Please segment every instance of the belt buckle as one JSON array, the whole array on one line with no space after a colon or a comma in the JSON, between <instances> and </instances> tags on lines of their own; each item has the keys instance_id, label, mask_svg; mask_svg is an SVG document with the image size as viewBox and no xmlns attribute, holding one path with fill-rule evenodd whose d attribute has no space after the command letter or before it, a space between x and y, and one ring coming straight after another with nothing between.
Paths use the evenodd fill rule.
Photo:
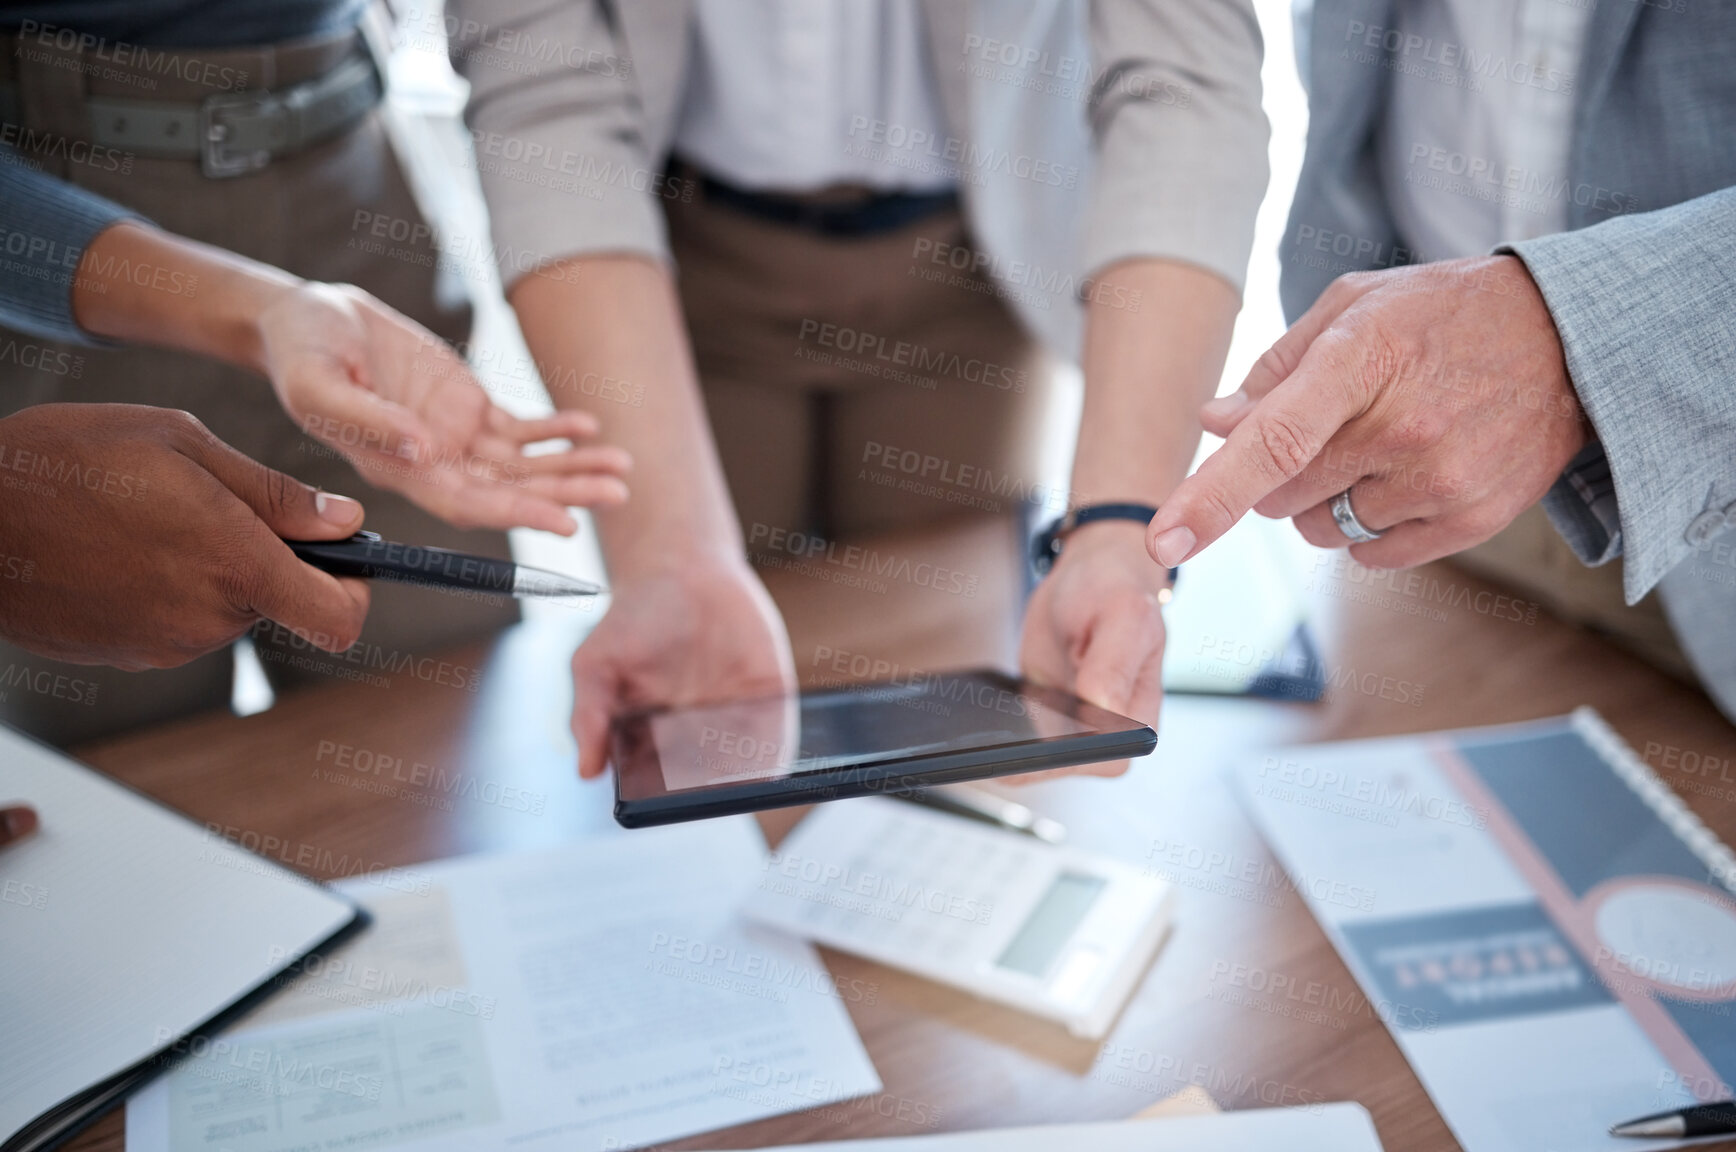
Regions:
<instances>
[{"instance_id":1,"label":"belt buckle","mask_svg":"<svg viewBox=\"0 0 1736 1152\"><path fill-rule=\"evenodd\" d=\"M272 160L269 149L233 149L226 144L233 131L233 120L241 115L259 115L269 111L279 102L271 92L213 93L199 104L198 123L201 170L207 178L232 178L264 168Z\"/></svg>"}]
</instances>

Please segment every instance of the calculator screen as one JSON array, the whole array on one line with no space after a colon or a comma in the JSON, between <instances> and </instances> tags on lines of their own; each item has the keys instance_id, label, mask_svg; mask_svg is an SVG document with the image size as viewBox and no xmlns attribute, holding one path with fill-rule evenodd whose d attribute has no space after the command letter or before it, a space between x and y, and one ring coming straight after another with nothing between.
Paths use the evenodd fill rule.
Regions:
<instances>
[{"instance_id":1,"label":"calculator screen","mask_svg":"<svg viewBox=\"0 0 1736 1152\"><path fill-rule=\"evenodd\" d=\"M977 749L1094 732L1095 728L1043 702L987 678L970 675L935 675L909 681L660 713L651 718L650 731L662 768L664 787L673 793L736 781L778 778L941 752Z\"/></svg>"},{"instance_id":2,"label":"calculator screen","mask_svg":"<svg viewBox=\"0 0 1736 1152\"><path fill-rule=\"evenodd\" d=\"M1059 874L995 963L1000 967L1043 979L1066 944L1108 883L1104 877L1073 872Z\"/></svg>"}]
</instances>

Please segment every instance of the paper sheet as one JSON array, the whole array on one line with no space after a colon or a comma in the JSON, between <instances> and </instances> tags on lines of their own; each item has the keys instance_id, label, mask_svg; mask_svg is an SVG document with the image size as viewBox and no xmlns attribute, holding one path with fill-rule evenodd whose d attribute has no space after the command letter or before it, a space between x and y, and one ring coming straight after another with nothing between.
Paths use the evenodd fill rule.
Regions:
<instances>
[{"instance_id":1,"label":"paper sheet","mask_svg":"<svg viewBox=\"0 0 1736 1152\"><path fill-rule=\"evenodd\" d=\"M1141 1119L1216 1114L1222 1111L1215 1100L1203 1089L1195 1085L1190 1085L1180 1091L1134 1114L1133 1119Z\"/></svg>"},{"instance_id":2,"label":"paper sheet","mask_svg":"<svg viewBox=\"0 0 1736 1152\"><path fill-rule=\"evenodd\" d=\"M1382 1152L1370 1115L1355 1103L1335 1103L1292 1109L1269 1109L1097 1123L982 1130L929 1136L855 1140L783 1147L765 1152L1051 1152L1081 1150L1092 1152L1247 1152L1252 1149L1281 1149L1285 1152Z\"/></svg>"},{"instance_id":3,"label":"paper sheet","mask_svg":"<svg viewBox=\"0 0 1736 1152\"><path fill-rule=\"evenodd\" d=\"M851 1024L846 1004L873 991L831 978L810 946L737 923L731 911L759 874L764 845L751 819L740 818L645 831L534 854L461 859L403 870L390 891L362 879L343 885L376 914L376 925L316 972L135 1099L127 1111L127 1147L134 1152L301 1152L392 1148L401 1152L621 1148L681 1137L877 1091L881 1085Z\"/></svg>"}]
</instances>

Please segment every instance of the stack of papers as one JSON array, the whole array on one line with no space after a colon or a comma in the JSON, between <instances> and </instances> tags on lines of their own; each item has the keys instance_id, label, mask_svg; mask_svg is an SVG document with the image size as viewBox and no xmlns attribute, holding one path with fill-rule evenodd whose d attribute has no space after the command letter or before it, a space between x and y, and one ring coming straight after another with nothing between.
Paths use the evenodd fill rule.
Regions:
<instances>
[{"instance_id":1,"label":"stack of papers","mask_svg":"<svg viewBox=\"0 0 1736 1152\"><path fill-rule=\"evenodd\" d=\"M616 1149L669 1140L878 1091L879 1080L850 1021L846 1003L873 990L833 981L809 945L739 923L732 911L760 876L765 845L752 819L741 817L640 832L529 854L464 858L396 871L388 886L366 876L338 885L372 911L376 925L285 994L193 1056L128 1105L127 1146L134 1152L278 1152L313 1149L473 1152L477 1149Z\"/></svg>"}]
</instances>

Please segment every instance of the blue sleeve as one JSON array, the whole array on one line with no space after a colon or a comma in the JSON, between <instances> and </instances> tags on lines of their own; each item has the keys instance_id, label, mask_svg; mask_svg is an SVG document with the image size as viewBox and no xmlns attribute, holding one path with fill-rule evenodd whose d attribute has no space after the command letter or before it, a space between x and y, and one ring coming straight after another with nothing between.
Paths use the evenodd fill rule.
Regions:
<instances>
[{"instance_id":1,"label":"blue sleeve","mask_svg":"<svg viewBox=\"0 0 1736 1152\"><path fill-rule=\"evenodd\" d=\"M106 228L119 220L140 218L132 211L30 167L30 159L12 149L0 147L0 323L38 336L87 344L101 343L79 329L72 311L72 289L77 268L86 247Z\"/></svg>"}]
</instances>

